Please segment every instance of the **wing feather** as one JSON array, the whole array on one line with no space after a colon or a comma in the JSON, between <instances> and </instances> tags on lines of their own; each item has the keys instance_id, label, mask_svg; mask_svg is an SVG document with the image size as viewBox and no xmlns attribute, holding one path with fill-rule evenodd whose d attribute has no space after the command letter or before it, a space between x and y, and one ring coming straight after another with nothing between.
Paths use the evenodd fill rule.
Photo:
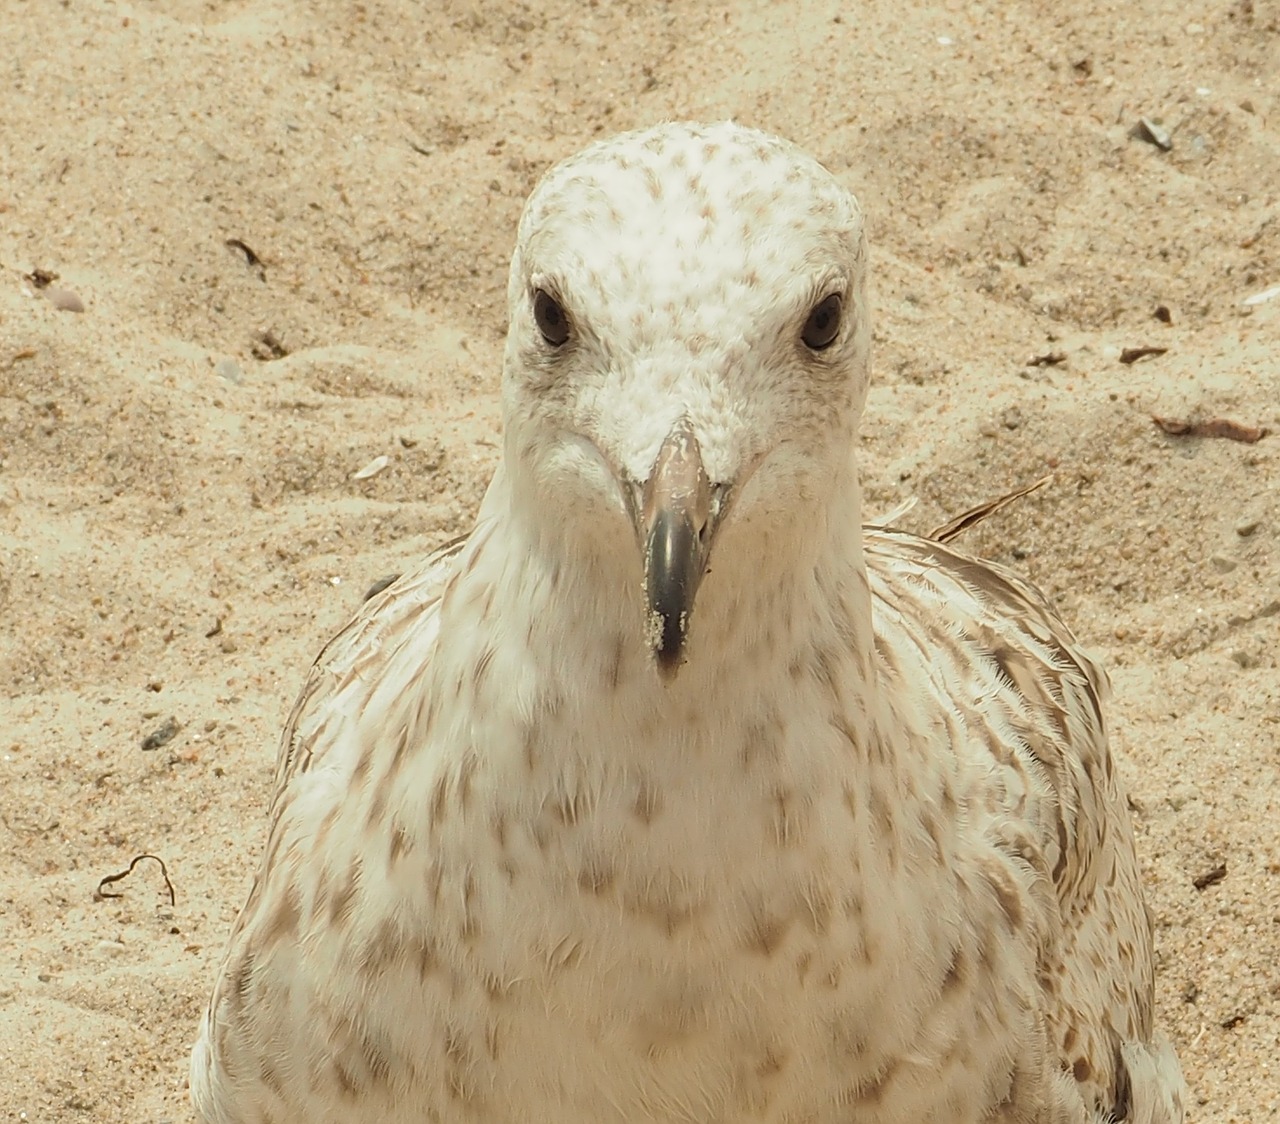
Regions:
<instances>
[{"instance_id":1,"label":"wing feather","mask_svg":"<svg viewBox=\"0 0 1280 1124\"><path fill-rule=\"evenodd\" d=\"M324 646L313 663L285 725L277 757L271 817L273 821L278 817L283 797L292 779L317 765L335 739L324 737L325 719L334 709L328 703L371 672L376 673L383 653L427 614L435 614L461 553L472 536L463 535L441 546L416 568L404 574L365 601L351 621Z\"/></svg>"},{"instance_id":2,"label":"wing feather","mask_svg":"<svg viewBox=\"0 0 1280 1124\"><path fill-rule=\"evenodd\" d=\"M1128 809L1109 746L1102 708L1110 692L1107 677L1036 587L1002 567L970 557L943 543L901 532L867 528L865 538L878 644L901 660L914 652L913 671L932 685L932 703L946 712L945 728L964 731L952 748L976 766L979 782L970 799L998 812L990 829L996 844L1022 857L1027 828L1032 831L1032 863L1053 887L1050 907L1058 913L1046 927L1039 965L1050 1031L1058 1043L1061 1066L1095 1089L1099 1104L1123 1105L1127 1074L1121 1051L1126 1043L1151 1041L1153 993L1149 916L1140 904L1139 876Z\"/></svg>"}]
</instances>

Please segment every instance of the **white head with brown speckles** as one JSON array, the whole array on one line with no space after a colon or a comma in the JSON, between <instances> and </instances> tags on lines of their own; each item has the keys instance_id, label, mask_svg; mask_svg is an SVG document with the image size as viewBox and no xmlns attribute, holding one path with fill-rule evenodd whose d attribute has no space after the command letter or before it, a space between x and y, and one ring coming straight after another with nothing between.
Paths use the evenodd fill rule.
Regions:
<instances>
[{"instance_id":1,"label":"white head with brown speckles","mask_svg":"<svg viewBox=\"0 0 1280 1124\"><path fill-rule=\"evenodd\" d=\"M862 214L857 202L819 163L784 141L732 123L708 126L673 124L611 138L552 168L532 195L522 218L509 283L510 319L504 378L507 471L514 492L555 517L567 541L587 556L610 544L642 559L649 619L647 633L660 669L671 676L683 662L689 621L702 575L729 547L727 526L747 524L771 549L826 521L834 487L851 478L852 440L866 391L870 334L865 295L866 254ZM856 494L846 517L857 520ZM734 551L750 542L734 535Z\"/></svg>"}]
</instances>

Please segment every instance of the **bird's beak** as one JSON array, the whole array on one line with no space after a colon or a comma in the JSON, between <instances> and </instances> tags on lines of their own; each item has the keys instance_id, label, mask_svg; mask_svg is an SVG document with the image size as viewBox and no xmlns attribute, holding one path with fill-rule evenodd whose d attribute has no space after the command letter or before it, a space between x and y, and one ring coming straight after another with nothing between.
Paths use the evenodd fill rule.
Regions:
<instances>
[{"instance_id":1,"label":"bird's beak","mask_svg":"<svg viewBox=\"0 0 1280 1124\"><path fill-rule=\"evenodd\" d=\"M661 446L650 475L640 491L634 511L644 558L644 579L648 613L647 634L660 674L671 680L684 662L684 651L695 597L706 569L712 535L721 513L722 488L713 489L705 471L699 446L687 419L676 424Z\"/></svg>"}]
</instances>

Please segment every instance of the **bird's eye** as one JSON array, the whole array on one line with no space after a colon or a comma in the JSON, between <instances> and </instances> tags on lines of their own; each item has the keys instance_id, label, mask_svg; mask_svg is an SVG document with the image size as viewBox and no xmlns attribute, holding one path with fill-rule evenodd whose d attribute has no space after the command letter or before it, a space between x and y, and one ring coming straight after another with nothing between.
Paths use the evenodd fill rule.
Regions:
<instances>
[{"instance_id":1,"label":"bird's eye","mask_svg":"<svg viewBox=\"0 0 1280 1124\"><path fill-rule=\"evenodd\" d=\"M838 336L841 326L842 298L840 293L831 293L814 306L809 315L802 330L801 337L805 346L814 351L821 351L830 347Z\"/></svg>"},{"instance_id":2,"label":"bird's eye","mask_svg":"<svg viewBox=\"0 0 1280 1124\"><path fill-rule=\"evenodd\" d=\"M533 303L533 311L536 324L544 340L553 347L559 347L566 343L570 334L570 321L562 305L544 289L539 289L534 292Z\"/></svg>"}]
</instances>

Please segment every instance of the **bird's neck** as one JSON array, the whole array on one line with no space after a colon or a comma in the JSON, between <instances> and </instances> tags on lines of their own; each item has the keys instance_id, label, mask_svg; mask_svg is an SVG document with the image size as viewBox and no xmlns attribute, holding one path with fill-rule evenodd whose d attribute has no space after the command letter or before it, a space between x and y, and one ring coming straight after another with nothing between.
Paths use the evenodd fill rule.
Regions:
<instances>
[{"instance_id":1,"label":"bird's neck","mask_svg":"<svg viewBox=\"0 0 1280 1124\"><path fill-rule=\"evenodd\" d=\"M463 793L536 841L539 854L572 871L602 855L614 855L636 885L771 887L769 894L786 894L790 876L770 848L801 838L831 862L831 878L889 884L903 862L921 870L931 852L919 806L936 796L918 781L929 743L891 681L884 679L876 649L856 494L845 493L843 507L815 518L822 533L797 543L767 543L767 557L726 561L734 536L722 535L696 607L688 661L671 681L661 678L644 638L640 572L614 574L602 558L591 568L556 550L489 500L441 606L434 655L416 696L404 698L406 744L422 746L395 790L404 822L432 823L422 794ZM883 940L893 939L896 912L885 907ZM659 833L643 830L660 821L680 828ZM471 844L460 836L456 846L472 861Z\"/></svg>"},{"instance_id":2,"label":"bird's neck","mask_svg":"<svg viewBox=\"0 0 1280 1124\"><path fill-rule=\"evenodd\" d=\"M675 754L701 731L765 729L807 697L834 716L861 715L869 730L879 724L881 705L869 592L862 552L858 488L853 483L833 491L827 509L809 513L803 525L726 527L716 546L694 610L687 661L672 679L661 678L644 635L645 608L639 560L624 553L577 556L564 544L549 538L502 493L489 495L469 558L442 606L436 678L448 692L473 695L472 710L496 716L507 711L533 729L553 715L557 729L582 732L565 752L588 753L592 738L609 739L609 753L650 757L668 747ZM455 611L476 601L486 606L477 629L474 610Z\"/></svg>"}]
</instances>

